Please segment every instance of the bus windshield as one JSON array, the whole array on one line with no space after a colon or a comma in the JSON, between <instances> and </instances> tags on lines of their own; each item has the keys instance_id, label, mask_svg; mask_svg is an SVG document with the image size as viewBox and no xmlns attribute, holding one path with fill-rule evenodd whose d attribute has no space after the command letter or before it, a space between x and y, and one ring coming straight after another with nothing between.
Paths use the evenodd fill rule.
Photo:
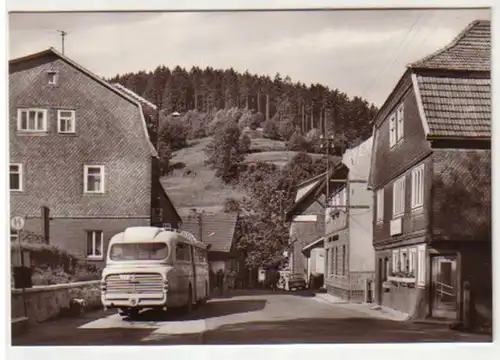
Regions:
<instances>
[{"instance_id":1,"label":"bus windshield","mask_svg":"<svg viewBox=\"0 0 500 360\"><path fill-rule=\"evenodd\" d=\"M110 259L114 261L127 261L150 260L161 260L165 259L168 255L168 248L166 243L161 243L155 242L153 243L130 243L116 244L112 245L110 252Z\"/></svg>"}]
</instances>

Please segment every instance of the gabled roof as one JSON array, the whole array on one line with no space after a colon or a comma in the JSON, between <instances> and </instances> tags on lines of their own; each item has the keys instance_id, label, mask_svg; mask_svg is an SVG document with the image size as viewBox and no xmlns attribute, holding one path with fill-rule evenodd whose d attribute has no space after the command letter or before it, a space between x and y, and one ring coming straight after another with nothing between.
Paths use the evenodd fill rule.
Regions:
<instances>
[{"instance_id":1,"label":"gabled roof","mask_svg":"<svg viewBox=\"0 0 500 360\"><path fill-rule=\"evenodd\" d=\"M179 214L174 204L168 195L167 190L164 184L159 180L157 181L159 182L167 201L170 205L174 212L174 214L177 219L181 224L182 222L182 218Z\"/></svg>"},{"instance_id":2,"label":"gabled roof","mask_svg":"<svg viewBox=\"0 0 500 360\"><path fill-rule=\"evenodd\" d=\"M231 251L238 217L238 213L222 213L212 214L202 213L201 216L202 242L212 245L208 252L223 252L227 253ZM186 216L182 218L182 224L179 228L190 232L199 239L199 221L197 216Z\"/></svg>"},{"instance_id":3,"label":"gabled roof","mask_svg":"<svg viewBox=\"0 0 500 360\"><path fill-rule=\"evenodd\" d=\"M427 56L422 59L411 64L407 67L417 69L434 69L451 70L474 71L485 71L489 72L491 67L491 32L489 20L476 20L468 25L450 44L434 53Z\"/></svg>"},{"instance_id":4,"label":"gabled roof","mask_svg":"<svg viewBox=\"0 0 500 360\"><path fill-rule=\"evenodd\" d=\"M147 106L156 111L157 110L157 106L150 102L133 91L118 83L113 83L112 85L121 91L132 97L138 101L143 105Z\"/></svg>"},{"instance_id":5,"label":"gabled roof","mask_svg":"<svg viewBox=\"0 0 500 360\"><path fill-rule=\"evenodd\" d=\"M124 92L115 87L79 64L67 57L51 47L51 48L19 58L13 59L9 61L9 67L18 65L24 62L38 58L52 55L64 61L76 69L80 71L105 87L137 106L139 111L146 141L152 156L159 156L149 138L146 122L144 118L143 110L140 102Z\"/></svg>"},{"instance_id":6,"label":"gabled roof","mask_svg":"<svg viewBox=\"0 0 500 360\"><path fill-rule=\"evenodd\" d=\"M420 115L427 138L491 139L491 83L490 79L491 57L491 40L490 21L482 20L476 20L470 24L445 48L410 65L409 68L412 72L412 81L419 108ZM464 77L462 71L472 72Z\"/></svg>"},{"instance_id":7,"label":"gabled roof","mask_svg":"<svg viewBox=\"0 0 500 360\"><path fill-rule=\"evenodd\" d=\"M286 221L290 221L293 217L301 212L303 208L312 202L320 197L323 193L327 183L326 177L327 173L325 172L315 177L320 180L312 187L300 198L291 206L285 211L285 217ZM339 175L343 175L343 171L348 171L348 168L341 161L337 165L330 170L330 174L328 178L330 180L337 178ZM321 180L322 176L325 179Z\"/></svg>"},{"instance_id":8,"label":"gabled roof","mask_svg":"<svg viewBox=\"0 0 500 360\"><path fill-rule=\"evenodd\" d=\"M325 173L322 173L308 179L302 182L297 185L297 188L301 188L310 184L319 179L320 179L326 175L326 171Z\"/></svg>"},{"instance_id":9,"label":"gabled roof","mask_svg":"<svg viewBox=\"0 0 500 360\"><path fill-rule=\"evenodd\" d=\"M420 112L427 138L491 139L491 79L485 78L459 77L455 78L414 74L413 78L414 86L417 90L416 94Z\"/></svg>"}]
</instances>

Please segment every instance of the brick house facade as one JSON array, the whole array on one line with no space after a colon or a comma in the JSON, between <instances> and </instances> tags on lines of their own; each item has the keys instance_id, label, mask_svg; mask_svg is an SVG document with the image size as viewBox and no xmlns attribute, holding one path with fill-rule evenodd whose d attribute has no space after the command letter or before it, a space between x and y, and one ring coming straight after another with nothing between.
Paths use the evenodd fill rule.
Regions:
<instances>
[{"instance_id":1,"label":"brick house facade","mask_svg":"<svg viewBox=\"0 0 500 360\"><path fill-rule=\"evenodd\" d=\"M491 175L490 145L491 141L490 46L490 21L474 21L450 45L425 58L410 65L374 119L374 139L369 183L374 192L374 212L373 219L376 272L376 302L410 314L417 319L430 317L452 322L463 320L463 293L466 281L470 283L474 303L472 313L478 321L491 320L491 216Z\"/></svg>"},{"instance_id":2,"label":"brick house facade","mask_svg":"<svg viewBox=\"0 0 500 360\"><path fill-rule=\"evenodd\" d=\"M26 218L25 230L41 234L48 233L50 242L101 265L111 236L127 227L157 225L167 222L177 228L180 218L157 178L157 152L150 141L142 107L139 102L53 49L9 61L10 194L10 211L12 216L21 216ZM42 206L50 209L48 227L44 226Z\"/></svg>"}]
</instances>

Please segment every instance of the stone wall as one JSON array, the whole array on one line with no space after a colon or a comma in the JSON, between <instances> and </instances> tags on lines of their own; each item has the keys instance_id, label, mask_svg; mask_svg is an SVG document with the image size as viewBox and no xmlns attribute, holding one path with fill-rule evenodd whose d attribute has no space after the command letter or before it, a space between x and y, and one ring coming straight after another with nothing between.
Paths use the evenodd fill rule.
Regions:
<instances>
[{"instance_id":1,"label":"stone wall","mask_svg":"<svg viewBox=\"0 0 500 360\"><path fill-rule=\"evenodd\" d=\"M39 323L56 317L65 311L69 309L71 299L86 299L87 309L97 308L102 306L100 296L99 281L89 281L76 283L41 286L25 289L24 294L26 305L27 315L24 311L23 298L23 290L19 289L11 289L11 318L12 320L24 317L28 318L29 323Z\"/></svg>"}]
</instances>

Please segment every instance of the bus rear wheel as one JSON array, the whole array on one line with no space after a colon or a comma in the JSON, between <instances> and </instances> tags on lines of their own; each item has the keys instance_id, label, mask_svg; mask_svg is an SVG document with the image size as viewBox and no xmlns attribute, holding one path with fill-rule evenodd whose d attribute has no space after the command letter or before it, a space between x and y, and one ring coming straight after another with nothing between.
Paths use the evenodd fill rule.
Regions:
<instances>
[{"instance_id":1,"label":"bus rear wheel","mask_svg":"<svg viewBox=\"0 0 500 360\"><path fill-rule=\"evenodd\" d=\"M209 297L209 292L208 283L205 283L205 289L204 296L202 297L197 301L197 305L201 305L199 306L206 304Z\"/></svg>"}]
</instances>

